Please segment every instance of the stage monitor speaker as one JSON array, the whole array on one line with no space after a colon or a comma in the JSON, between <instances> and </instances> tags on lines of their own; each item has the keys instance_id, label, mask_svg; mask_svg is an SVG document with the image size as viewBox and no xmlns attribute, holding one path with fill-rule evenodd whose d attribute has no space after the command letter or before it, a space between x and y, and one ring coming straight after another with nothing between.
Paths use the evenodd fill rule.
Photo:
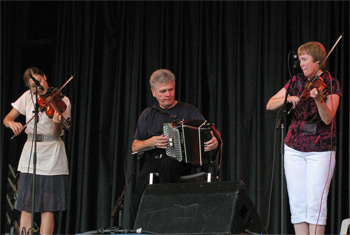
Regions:
<instances>
[{"instance_id":1,"label":"stage monitor speaker","mask_svg":"<svg viewBox=\"0 0 350 235\"><path fill-rule=\"evenodd\" d=\"M157 184L148 185L142 197L136 219L134 229L142 228L143 231L162 234L233 234L242 233L259 234L266 233L265 228L256 210L254 205L247 194L245 184L241 181L235 182L191 183Z\"/></svg>"}]
</instances>

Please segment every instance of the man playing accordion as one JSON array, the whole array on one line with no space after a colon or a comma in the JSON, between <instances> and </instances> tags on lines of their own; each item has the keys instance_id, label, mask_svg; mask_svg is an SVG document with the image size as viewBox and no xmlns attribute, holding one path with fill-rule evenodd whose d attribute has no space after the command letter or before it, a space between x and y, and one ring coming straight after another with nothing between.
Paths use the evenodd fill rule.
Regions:
<instances>
[{"instance_id":1,"label":"man playing accordion","mask_svg":"<svg viewBox=\"0 0 350 235\"><path fill-rule=\"evenodd\" d=\"M191 169L191 164L182 161L178 161L175 157L167 157L166 152L169 143L169 139L163 133L163 124L177 122L180 120L186 121L193 120L200 120L205 121L205 118L197 108L189 104L175 100L175 76L170 70L164 69L158 69L151 75L150 82L152 93L158 102L151 107L146 108L140 115L137 125L132 146L132 151L137 152L143 149L155 147L153 150L145 152L143 156L144 163L138 176L133 201L133 213L135 217L142 194L148 183L149 173L159 172L159 183L175 183L180 181L180 176L189 174ZM219 133L216 131L210 131L211 137L208 141L204 142L204 152L218 150L220 145Z\"/></svg>"}]
</instances>

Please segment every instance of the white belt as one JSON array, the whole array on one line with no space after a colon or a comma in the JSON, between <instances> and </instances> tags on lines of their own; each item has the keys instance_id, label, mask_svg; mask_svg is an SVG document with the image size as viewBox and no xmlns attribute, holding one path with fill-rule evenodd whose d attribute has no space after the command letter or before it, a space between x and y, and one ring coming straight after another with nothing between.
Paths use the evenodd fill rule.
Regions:
<instances>
[{"instance_id":1,"label":"white belt","mask_svg":"<svg viewBox=\"0 0 350 235\"><path fill-rule=\"evenodd\" d=\"M55 138L50 135L37 134L37 142L45 142L58 141L62 138L59 138L61 137ZM32 134L28 134L27 137L27 141L33 141L34 139L34 135Z\"/></svg>"}]
</instances>

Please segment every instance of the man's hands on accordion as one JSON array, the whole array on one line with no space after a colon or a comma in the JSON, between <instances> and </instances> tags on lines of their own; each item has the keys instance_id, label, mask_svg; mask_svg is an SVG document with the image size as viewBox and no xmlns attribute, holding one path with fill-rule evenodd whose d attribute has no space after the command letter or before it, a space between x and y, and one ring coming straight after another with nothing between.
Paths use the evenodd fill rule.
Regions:
<instances>
[{"instance_id":1,"label":"man's hands on accordion","mask_svg":"<svg viewBox=\"0 0 350 235\"><path fill-rule=\"evenodd\" d=\"M153 146L157 148L166 149L169 141L167 137L163 136L165 135L163 134L159 136L154 136L149 139L153 144L150 146ZM214 135L213 131L211 131L211 135L212 137L209 141L205 142L204 149L207 152L214 150L218 147L218 141Z\"/></svg>"},{"instance_id":2,"label":"man's hands on accordion","mask_svg":"<svg viewBox=\"0 0 350 235\"><path fill-rule=\"evenodd\" d=\"M166 149L168 144L168 138L166 137L163 134L159 136L153 136L148 139L144 140L140 140L134 139L132 146L132 151L134 152L139 151L146 148L150 148L154 147L159 148Z\"/></svg>"},{"instance_id":3,"label":"man's hands on accordion","mask_svg":"<svg viewBox=\"0 0 350 235\"><path fill-rule=\"evenodd\" d=\"M145 148L150 147L154 147L162 149L166 149L169 141L167 136L166 138L163 133L162 135L156 136L154 136L148 139L143 141L141 140L134 140L132 148L133 151L138 151ZM205 142L204 151L208 152L217 149L218 145L218 141L216 137L214 135L213 131L211 131L211 135L212 137L209 141Z\"/></svg>"},{"instance_id":4,"label":"man's hands on accordion","mask_svg":"<svg viewBox=\"0 0 350 235\"><path fill-rule=\"evenodd\" d=\"M157 148L166 149L169 141L167 136L166 138L163 133L162 135L158 136L154 136L149 139L151 140L153 144L151 145Z\"/></svg>"},{"instance_id":5,"label":"man's hands on accordion","mask_svg":"<svg viewBox=\"0 0 350 235\"><path fill-rule=\"evenodd\" d=\"M209 141L205 142L204 150L207 152L217 149L218 145L218 141L214 135L213 131L211 131L211 135L212 137Z\"/></svg>"}]
</instances>

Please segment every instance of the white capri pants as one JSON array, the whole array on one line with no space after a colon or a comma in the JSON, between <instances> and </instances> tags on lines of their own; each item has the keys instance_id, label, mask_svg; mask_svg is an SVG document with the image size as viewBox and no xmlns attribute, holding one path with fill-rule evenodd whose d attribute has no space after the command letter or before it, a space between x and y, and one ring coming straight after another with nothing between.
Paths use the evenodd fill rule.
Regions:
<instances>
[{"instance_id":1,"label":"white capri pants","mask_svg":"<svg viewBox=\"0 0 350 235\"><path fill-rule=\"evenodd\" d=\"M315 152L301 152L293 149L285 145L284 166L286 178L289 201L291 213L291 221L293 224L305 222L311 224L326 225L327 213L327 200L329 189L335 166L335 151ZM320 205L322 201L322 207Z\"/></svg>"}]
</instances>

